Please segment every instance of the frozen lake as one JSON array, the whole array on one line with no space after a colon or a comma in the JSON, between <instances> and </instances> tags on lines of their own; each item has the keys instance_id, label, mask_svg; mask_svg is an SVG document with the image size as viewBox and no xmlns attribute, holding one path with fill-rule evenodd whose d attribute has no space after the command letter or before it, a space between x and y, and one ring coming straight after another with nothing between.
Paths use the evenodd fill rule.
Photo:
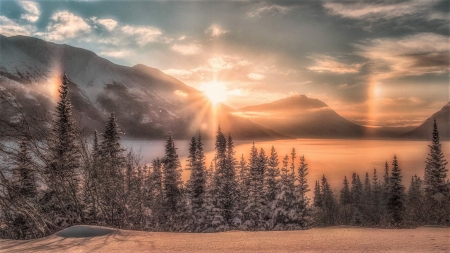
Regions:
<instances>
[{"instance_id":1,"label":"frozen lake","mask_svg":"<svg viewBox=\"0 0 450 253\"><path fill-rule=\"evenodd\" d=\"M349 178L353 172L357 172L363 180L366 172L372 177L373 169L376 167L379 179L383 176L384 164L387 160L390 167L394 154L396 154L403 174L403 183L408 186L411 178L415 174L423 178L425 163L431 141L380 140L352 140L330 139L298 139L294 140L259 141L254 143L258 149L263 148L268 155L273 144L279 156L280 167L283 156L291 153L292 148L296 149L297 156L304 155L309 167L308 183L311 189L314 185L314 181L320 179L324 173L332 187L337 190L341 188L344 175ZM123 146L140 152L144 162L151 163L151 159L164 156L164 141L148 141L122 140ZM239 160L242 153L248 159L252 143L247 141L235 141L236 159ZM184 169L188 151L189 141L174 141L181 163ZM204 141L207 166L209 165L214 156L214 141ZM442 142L442 149L446 159L450 161L450 142ZM184 170L182 179L187 180L190 172ZM300 163L297 157L296 166Z\"/></svg>"}]
</instances>

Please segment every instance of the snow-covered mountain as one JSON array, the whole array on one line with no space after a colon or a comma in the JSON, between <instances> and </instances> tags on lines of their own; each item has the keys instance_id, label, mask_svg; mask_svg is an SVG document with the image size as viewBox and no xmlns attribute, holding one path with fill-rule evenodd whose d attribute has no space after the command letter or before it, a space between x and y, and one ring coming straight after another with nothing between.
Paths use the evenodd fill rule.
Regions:
<instances>
[{"instance_id":1,"label":"snow-covered mountain","mask_svg":"<svg viewBox=\"0 0 450 253\"><path fill-rule=\"evenodd\" d=\"M41 118L48 118L49 112L52 112L57 98L57 89L61 82L62 73L66 73L70 81L70 96L74 109L74 114L86 134L91 133L95 129L102 131L107 113L114 111L120 126L128 137L141 138L164 138L171 130L176 138L189 138L200 131L207 137L212 137L216 127L219 123L225 133L229 132L237 139L280 138L284 136L252 122L248 119L231 114L228 109L220 109L218 113L213 113L212 106L204 94L157 69L141 65L130 67L117 65L87 50L70 46L51 43L36 38L21 36L7 37L0 35L0 89L12 93L25 112ZM4 112L0 117L14 120L17 112L1 108Z\"/></svg>"},{"instance_id":2,"label":"snow-covered mountain","mask_svg":"<svg viewBox=\"0 0 450 253\"><path fill-rule=\"evenodd\" d=\"M365 137L366 128L351 122L342 117L338 114L325 103L317 99L309 98L303 95L296 95L269 103L246 107L237 110L237 114L249 116L255 122L282 134L299 138L352 138Z\"/></svg>"},{"instance_id":3,"label":"snow-covered mountain","mask_svg":"<svg viewBox=\"0 0 450 253\"><path fill-rule=\"evenodd\" d=\"M440 138L446 140L450 140L450 102L438 111L439 112L434 113L431 117L424 121L421 125L414 129L402 135L402 137L414 139L426 139L430 140L432 138L432 134L434 121L435 118L437 124Z\"/></svg>"}]
</instances>

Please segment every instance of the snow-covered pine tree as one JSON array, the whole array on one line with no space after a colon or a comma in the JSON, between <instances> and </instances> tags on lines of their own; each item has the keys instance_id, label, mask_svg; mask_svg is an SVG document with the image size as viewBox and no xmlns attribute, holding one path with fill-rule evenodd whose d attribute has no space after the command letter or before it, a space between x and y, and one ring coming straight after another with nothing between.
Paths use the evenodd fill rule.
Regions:
<instances>
[{"instance_id":1,"label":"snow-covered pine tree","mask_svg":"<svg viewBox=\"0 0 450 253\"><path fill-rule=\"evenodd\" d=\"M191 195L193 189L192 182L195 176L195 169L196 157L197 141L195 137L192 137L190 142L189 145L188 154L186 162L186 170L190 171L190 177L186 184L186 188L188 196L189 195Z\"/></svg>"},{"instance_id":2,"label":"snow-covered pine tree","mask_svg":"<svg viewBox=\"0 0 450 253\"><path fill-rule=\"evenodd\" d=\"M424 207L423 209L424 202L422 189L423 185L422 180L416 175L412 176L410 185L407 193L406 204L406 213L405 217L408 224L413 225L418 225L422 223L424 219L423 214L424 216Z\"/></svg>"},{"instance_id":3,"label":"snow-covered pine tree","mask_svg":"<svg viewBox=\"0 0 450 253\"><path fill-rule=\"evenodd\" d=\"M432 224L442 224L445 222L450 223L450 185L446 179L448 170L446 167L447 163L442 152L436 120L434 119L432 138L432 142L429 146L430 150L426 162L424 180L424 186L427 203L429 209L428 222Z\"/></svg>"},{"instance_id":4,"label":"snow-covered pine tree","mask_svg":"<svg viewBox=\"0 0 450 253\"><path fill-rule=\"evenodd\" d=\"M304 156L300 156L300 164L298 170L298 178L297 193L298 209L299 215L298 219L298 223L301 228L307 228L310 224L310 213L309 206L310 200L307 195L310 190L308 185L306 176L308 175L308 164L306 164Z\"/></svg>"},{"instance_id":5,"label":"snow-covered pine tree","mask_svg":"<svg viewBox=\"0 0 450 253\"><path fill-rule=\"evenodd\" d=\"M147 196L146 207L151 210L149 219L148 224L150 228L155 231L160 231L164 229L165 220L164 205L164 194L163 181L162 166L162 162L158 157L152 161L151 172L148 179L147 185L148 189Z\"/></svg>"},{"instance_id":6,"label":"snow-covered pine tree","mask_svg":"<svg viewBox=\"0 0 450 253\"><path fill-rule=\"evenodd\" d=\"M206 227L206 208L205 204L206 186L207 175L206 174L205 157L203 149L203 144L200 133L196 141L194 138L195 146L195 151L193 154L194 159L193 162L193 167L191 168L190 187L190 198L192 214L194 218L194 231L200 231Z\"/></svg>"},{"instance_id":7,"label":"snow-covered pine tree","mask_svg":"<svg viewBox=\"0 0 450 253\"><path fill-rule=\"evenodd\" d=\"M106 223L111 226L120 227L123 223L123 218L124 208L121 196L125 193L125 187L124 183L126 162L124 151L119 141L120 139L121 131L118 125L117 125L114 112L110 113L110 114L105 127L100 144L100 162L101 164L99 170L100 179L99 183L102 209L104 210L104 215L106 219Z\"/></svg>"},{"instance_id":8,"label":"snow-covered pine tree","mask_svg":"<svg viewBox=\"0 0 450 253\"><path fill-rule=\"evenodd\" d=\"M230 133L228 136L226 152L226 169L224 174L225 176L225 190L224 192L226 197L225 200L226 200L223 204L223 216L225 221L230 225L235 227L241 224L241 219L237 218L238 206L238 202L239 202L237 193L238 185L236 179L236 168L237 162L235 158L234 142Z\"/></svg>"},{"instance_id":9,"label":"snow-covered pine tree","mask_svg":"<svg viewBox=\"0 0 450 253\"><path fill-rule=\"evenodd\" d=\"M72 112L72 106L68 97L69 89L69 81L65 73L61 85L58 91L59 97L53 119L51 132L48 141L48 147L47 162L44 173L44 179L47 189L43 198L41 201L43 212L49 214L48 219L53 221L57 227L63 228L83 221L82 198L80 188L80 147L77 138L77 128L73 119Z\"/></svg>"},{"instance_id":10,"label":"snow-covered pine tree","mask_svg":"<svg viewBox=\"0 0 450 253\"><path fill-rule=\"evenodd\" d=\"M253 142L250 154L249 163L249 186L248 191L249 195L248 197L247 204L244 210L244 214L245 220L244 225L247 229L252 230L263 230L265 227L263 213L264 215L264 210L263 181L262 170L260 164L260 158L257 150Z\"/></svg>"},{"instance_id":11,"label":"snow-covered pine tree","mask_svg":"<svg viewBox=\"0 0 450 253\"><path fill-rule=\"evenodd\" d=\"M346 177L347 176L344 176L343 185L343 187L340 192L340 201L341 205L345 205L353 203L352 202L352 198L349 186L349 183Z\"/></svg>"},{"instance_id":12,"label":"snow-covered pine tree","mask_svg":"<svg viewBox=\"0 0 450 253\"><path fill-rule=\"evenodd\" d=\"M343 224L349 225L351 221L353 212L352 209L352 196L351 194L348 180L346 176L344 176L343 185L343 187L340 192L339 214L339 219L342 225Z\"/></svg>"},{"instance_id":13,"label":"snow-covered pine tree","mask_svg":"<svg viewBox=\"0 0 450 253\"><path fill-rule=\"evenodd\" d=\"M15 166L12 173L12 179L13 185L16 189L17 193L21 195L27 199L34 199L37 195L37 179L35 171L33 169L32 159L29 153L27 143L25 140L21 140L19 144L19 150L16 157L14 164Z\"/></svg>"},{"instance_id":14,"label":"snow-covered pine tree","mask_svg":"<svg viewBox=\"0 0 450 253\"><path fill-rule=\"evenodd\" d=\"M294 172L292 168L292 162L289 168L289 156L287 155L283 158L281 171L280 184L281 184L280 191L276 197L276 201L275 210L273 213L273 219L276 224L274 228L276 230L283 230L287 229L290 230L298 228L297 221L297 208L298 208L296 195L295 188L295 177Z\"/></svg>"},{"instance_id":15,"label":"snow-covered pine tree","mask_svg":"<svg viewBox=\"0 0 450 253\"><path fill-rule=\"evenodd\" d=\"M373 176L372 180L373 182L372 184L373 188L371 197L372 211L372 220L375 226L380 225L381 218L383 214L383 191L382 186L378 178L377 174L377 170L374 168Z\"/></svg>"},{"instance_id":16,"label":"snow-covered pine tree","mask_svg":"<svg viewBox=\"0 0 450 253\"><path fill-rule=\"evenodd\" d=\"M391 225L398 226L402 223L403 219L404 211L405 190L402 184L402 179L401 170L398 165L397 158L395 154L392 165L392 169L389 184L389 193L387 201L387 209L390 220Z\"/></svg>"},{"instance_id":17,"label":"snow-covered pine tree","mask_svg":"<svg viewBox=\"0 0 450 253\"><path fill-rule=\"evenodd\" d=\"M280 186L279 181L280 173L278 155L274 147L275 146L272 146L270 156L267 163L267 168L265 177L266 181L265 186L265 197L268 204L272 203L275 199Z\"/></svg>"},{"instance_id":18,"label":"snow-covered pine tree","mask_svg":"<svg viewBox=\"0 0 450 253\"><path fill-rule=\"evenodd\" d=\"M239 162L237 177L239 198L238 197L239 216L243 218L243 210L245 209L248 199L249 177L249 173L246 160L245 159L243 153Z\"/></svg>"},{"instance_id":19,"label":"snow-covered pine tree","mask_svg":"<svg viewBox=\"0 0 450 253\"><path fill-rule=\"evenodd\" d=\"M103 217L101 217L98 202L99 204L99 192L98 190L100 181L99 180L99 171L101 163L100 158L100 150L97 131L94 131L94 135L92 149L89 157L89 161L86 165L85 163L84 176L83 197L85 224L102 224L104 221Z\"/></svg>"},{"instance_id":20,"label":"snow-covered pine tree","mask_svg":"<svg viewBox=\"0 0 450 253\"><path fill-rule=\"evenodd\" d=\"M321 206L322 211L320 215L319 223L325 226L331 226L336 224L337 220L337 202L329 184L324 174L321 181L322 208Z\"/></svg>"},{"instance_id":21,"label":"snow-covered pine tree","mask_svg":"<svg viewBox=\"0 0 450 253\"><path fill-rule=\"evenodd\" d=\"M363 207L363 186L360 179L359 175L353 172L352 177L352 184L351 188L352 202L353 210L351 224L358 225L362 224L364 222Z\"/></svg>"},{"instance_id":22,"label":"snow-covered pine tree","mask_svg":"<svg viewBox=\"0 0 450 253\"><path fill-rule=\"evenodd\" d=\"M365 224L368 225L372 225L373 216L372 207L372 187L370 183L370 180L368 172L366 172L363 189L362 204L362 209L365 219Z\"/></svg>"},{"instance_id":23,"label":"snow-covered pine tree","mask_svg":"<svg viewBox=\"0 0 450 253\"><path fill-rule=\"evenodd\" d=\"M36 198L38 193L37 188L36 176L33 168L32 159L28 150L28 143L24 140L19 141L19 149L16 155L13 156L12 177L8 180L0 171L0 186L2 189L2 194L0 194L0 223L2 224L0 228L0 234L3 238L18 239L30 239L46 235L44 230L48 230L48 226L39 212L39 209L36 205Z\"/></svg>"},{"instance_id":24,"label":"snow-covered pine tree","mask_svg":"<svg viewBox=\"0 0 450 253\"><path fill-rule=\"evenodd\" d=\"M181 204L182 202L182 192L181 167L180 163L174 142L174 140L171 132L170 132L166 142L165 149L165 155L162 161L163 163L163 178L164 200L163 206L164 208L164 213L167 217L166 222L168 232L169 231L174 231L179 224L178 215L182 208Z\"/></svg>"},{"instance_id":25,"label":"snow-covered pine tree","mask_svg":"<svg viewBox=\"0 0 450 253\"><path fill-rule=\"evenodd\" d=\"M313 206L316 207L320 208L321 207L323 202L322 199L322 195L319 181L316 181L315 184L314 193Z\"/></svg>"}]
</instances>

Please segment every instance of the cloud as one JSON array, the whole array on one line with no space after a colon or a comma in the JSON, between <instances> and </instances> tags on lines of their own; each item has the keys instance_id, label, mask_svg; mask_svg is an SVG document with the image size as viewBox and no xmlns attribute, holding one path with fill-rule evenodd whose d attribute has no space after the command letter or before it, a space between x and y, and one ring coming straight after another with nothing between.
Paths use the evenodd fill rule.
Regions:
<instances>
[{"instance_id":1,"label":"cloud","mask_svg":"<svg viewBox=\"0 0 450 253\"><path fill-rule=\"evenodd\" d=\"M33 22L33 23L37 21L40 15L40 11L38 3L31 1L18 1L18 3L27 13L21 15L21 19L24 19L30 21L28 22Z\"/></svg>"},{"instance_id":2,"label":"cloud","mask_svg":"<svg viewBox=\"0 0 450 253\"><path fill-rule=\"evenodd\" d=\"M31 26L27 25L20 25L14 21L4 16L0 16L0 34L4 35L5 36L13 36L20 35L29 36L34 32L35 28Z\"/></svg>"},{"instance_id":3,"label":"cloud","mask_svg":"<svg viewBox=\"0 0 450 253\"><path fill-rule=\"evenodd\" d=\"M224 60L224 57L213 57L215 58L210 58L208 61L209 66L213 68L213 69L217 71L222 70L226 70L234 68L235 64L233 62Z\"/></svg>"},{"instance_id":4,"label":"cloud","mask_svg":"<svg viewBox=\"0 0 450 253\"><path fill-rule=\"evenodd\" d=\"M142 45L157 41L157 40L160 36L163 33L158 29L153 27L147 26L136 26L126 25L120 28L125 35L132 36L137 42L137 44Z\"/></svg>"},{"instance_id":5,"label":"cloud","mask_svg":"<svg viewBox=\"0 0 450 253\"><path fill-rule=\"evenodd\" d=\"M197 54L200 52L200 48L201 49L199 45L195 43L190 43L192 44L175 44L170 48L174 51L184 55L192 55Z\"/></svg>"},{"instance_id":6,"label":"cloud","mask_svg":"<svg viewBox=\"0 0 450 253\"><path fill-rule=\"evenodd\" d=\"M74 14L67 11L58 11L51 16L51 23L47 28L48 32L47 35L47 39L53 41L61 41L79 36L83 34L89 33L91 31L91 27L84 21L84 19Z\"/></svg>"},{"instance_id":7,"label":"cloud","mask_svg":"<svg viewBox=\"0 0 450 253\"><path fill-rule=\"evenodd\" d=\"M249 79L257 81L263 80L265 77L264 75L256 73L249 73L247 76Z\"/></svg>"},{"instance_id":8,"label":"cloud","mask_svg":"<svg viewBox=\"0 0 450 253\"><path fill-rule=\"evenodd\" d=\"M116 21L112 19L98 19L95 21L105 27L108 31L112 31L118 24L117 21Z\"/></svg>"},{"instance_id":9,"label":"cloud","mask_svg":"<svg viewBox=\"0 0 450 253\"><path fill-rule=\"evenodd\" d=\"M329 14L346 18L370 21L385 19L391 19L409 15L421 16L427 19L443 19L448 20L448 15L445 16L434 13L431 8L435 4L441 2L441 0L410 0L412 1L398 2L393 1L382 4L383 3L374 3L374 1L356 1L344 3L338 2L326 2L323 6L327 9Z\"/></svg>"},{"instance_id":10,"label":"cloud","mask_svg":"<svg viewBox=\"0 0 450 253\"><path fill-rule=\"evenodd\" d=\"M388 38L374 39L362 44L356 46L361 50L359 54L364 57L369 59L371 63L372 74L376 75L378 79L394 78L406 76L416 76L431 73L444 73L450 71L450 62L449 37L447 36L430 33L422 33L398 38Z\"/></svg>"},{"instance_id":11,"label":"cloud","mask_svg":"<svg viewBox=\"0 0 450 253\"><path fill-rule=\"evenodd\" d=\"M362 64L347 64L337 61L337 59L333 57L325 55L314 55L309 57L307 57L315 61L315 65L308 67L309 70L317 72L330 72L340 74L358 73L360 68Z\"/></svg>"},{"instance_id":12,"label":"cloud","mask_svg":"<svg viewBox=\"0 0 450 253\"><path fill-rule=\"evenodd\" d=\"M220 25L216 24L212 24L211 26L204 31L206 35L216 38L224 34L228 33L228 31L222 28Z\"/></svg>"},{"instance_id":13,"label":"cloud","mask_svg":"<svg viewBox=\"0 0 450 253\"><path fill-rule=\"evenodd\" d=\"M264 6L252 11L247 13L247 16L251 18L263 16L261 15L283 15L287 13L291 10L289 7L282 6L274 4L272 5L268 5Z\"/></svg>"}]
</instances>

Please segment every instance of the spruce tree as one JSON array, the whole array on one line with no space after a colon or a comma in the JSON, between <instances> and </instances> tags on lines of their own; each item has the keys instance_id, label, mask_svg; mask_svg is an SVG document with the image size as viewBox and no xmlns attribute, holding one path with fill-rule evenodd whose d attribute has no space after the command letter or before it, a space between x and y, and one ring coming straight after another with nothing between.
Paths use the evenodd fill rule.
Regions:
<instances>
[{"instance_id":1,"label":"spruce tree","mask_svg":"<svg viewBox=\"0 0 450 253\"><path fill-rule=\"evenodd\" d=\"M59 97L54 115L52 127L48 141L48 154L47 165L44 172L45 178L45 182L48 187L42 201L42 205L44 212L54 215L50 219L55 221L58 227L63 228L79 222L83 220L83 214L81 201L80 180L79 170L80 168L80 147L77 141L77 135L75 123L72 114L72 106L68 97L69 91L69 80L64 74L61 86L58 91Z\"/></svg>"},{"instance_id":2,"label":"spruce tree","mask_svg":"<svg viewBox=\"0 0 450 253\"><path fill-rule=\"evenodd\" d=\"M340 192L340 201L341 205L345 205L353 203L352 202L352 198L350 190L348 181L346 177L345 175L343 183L343 187Z\"/></svg>"},{"instance_id":3,"label":"spruce tree","mask_svg":"<svg viewBox=\"0 0 450 253\"><path fill-rule=\"evenodd\" d=\"M397 226L401 224L403 220L404 204L405 195L404 190L404 186L402 185L402 181L401 170L398 165L397 157L394 154L394 159L393 159L391 175L389 183L389 193L387 203L387 208L388 214L391 220L391 224Z\"/></svg>"},{"instance_id":4,"label":"spruce tree","mask_svg":"<svg viewBox=\"0 0 450 253\"><path fill-rule=\"evenodd\" d=\"M429 146L430 150L426 162L424 180L424 186L427 203L429 208L428 217L428 222L435 224L442 224L447 220L448 223L450 219L450 186L447 180L447 175L448 169L446 169L447 162L444 157L441 146L436 120L434 119L432 138L432 142Z\"/></svg>"},{"instance_id":5,"label":"spruce tree","mask_svg":"<svg viewBox=\"0 0 450 253\"><path fill-rule=\"evenodd\" d=\"M165 149L165 155L162 161L163 165L163 178L164 200L164 211L168 219L167 224L169 226L169 230L173 230L174 225L175 227L177 221L175 216L180 210L180 204L182 199L181 184L182 186L181 173L181 167L180 163L174 142L174 140L171 132L170 132L166 142Z\"/></svg>"},{"instance_id":6,"label":"spruce tree","mask_svg":"<svg viewBox=\"0 0 450 253\"><path fill-rule=\"evenodd\" d=\"M305 159L303 155L300 158L300 165L298 169L298 175L297 198L298 203L299 221L299 225L303 228L305 228L309 226L308 215L309 217L309 210L308 208L310 200L307 195L307 194L310 190L308 185L306 176L308 175L308 164L305 163Z\"/></svg>"},{"instance_id":7,"label":"spruce tree","mask_svg":"<svg viewBox=\"0 0 450 253\"><path fill-rule=\"evenodd\" d=\"M373 178L372 177L373 184L372 182L373 189L371 197L372 209L372 219L374 223L374 225L379 225L381 220L381 216L383 215L383 201L382 197L383 190L380 182L377 175L377 171L374 167Z\"/></svg>"},{"instance_id":8,"label":"spruce tree","mask_svg":"<svg viewBox=\"0 0 450 253\"><path fill-rule=\"evenodd\" d=\"M104 207L107 218L107 223L111 225L121 227L123 220L123 215L125 207L121 197L125 192L124 178L125 178L124 171L126 162L124 152L125 150L121 147L120 140L121 131L116 122L115 115L112 111L109 116L109 117L105 126L105 130L102 134L102 139L100 143L100 154L101 166L99 172L101 176L101 180L99 185L101 185L101 192L102 204Z\"/></svg>"},{"instance_id":9,"label":"spruce tree","mask_svg":"<svg viewBox=\"0 0 450 253\"><path fill-rule=\"evenodd\" d=\"M261 230L264 226L263 212L264 207L263 188L263 181L262 183L263 176L261 175L262 171L260 167L260 159L257 150L253 142L251 150L249 161L249 188L248 190L249 194L247 204L244 210L245 218L245 223L246 227L251 230Z\"/></svg>"},{"instance_id":10,"label":"spruce tree","mask_svg":"<svg viewBox=\"0 0 450 253\"><path fill-rule=\"evenodd\" d=\"M29 153L27 143L24 139L19 144L19 151L15 157L14 166L12 174L13 178L13 184L16 189L16 192L26 198L29 199L36 197L37 193L37 180L36 175L33 169L32 159Z\"/></svg>"},{"instance_id":11,"label":"spruce tree","mask_svg":"<svg viewBox=\"0 0 450 253\"><path fill-rule=\"evenodd\" d=\"M314 192L314 196L313 205L316 207L321 208L322 206L323 201L322 200L322 195L319 181L316 181L315 184Z\"/></svg>"},{"instance_id":12,"label":"spruce tree","mask_svg":"<svg viewBox=\"0 0 450 253\"><path fill-rule=\"evenodd\" d=\"M412 176L410 186L407 193L406 204L406 217L409 224L414 225L418 225L422 223L423 219L423 214L424 210L423 208L424 202L422 191L423 184L421 178L416 175Z\"/></svg>"},{"instance_id":13,"label":"spruce tree","mask_svg":"<svg viewBox=\"0 0 450 253\"><path fill-rule=\"evenodd\" d=\"M279 166L278 155L274 147L275 146L272 146L270 156L267 163L266 177L265 175L266 180L265 187L266 187L265 192L265 197L268 204L272 203L275 199L278 191L279 191L279 184L280 170L278 166Z\"/></svg>"}]
</instances>

